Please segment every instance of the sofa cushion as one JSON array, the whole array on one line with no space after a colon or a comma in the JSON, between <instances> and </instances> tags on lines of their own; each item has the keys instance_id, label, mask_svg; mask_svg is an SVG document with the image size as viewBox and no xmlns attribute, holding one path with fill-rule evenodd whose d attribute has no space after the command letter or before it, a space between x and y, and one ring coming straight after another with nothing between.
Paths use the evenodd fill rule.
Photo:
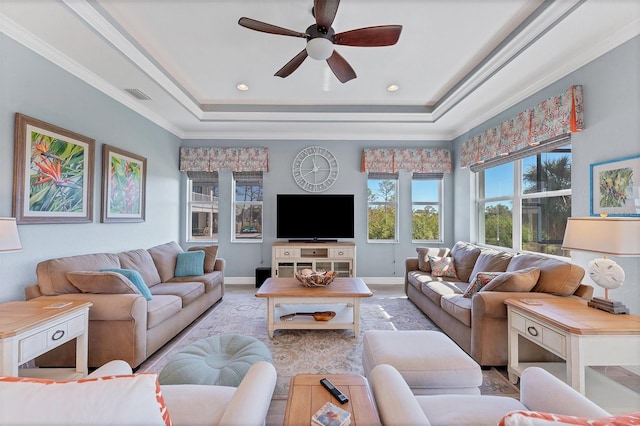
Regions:
<instances>
[{"instance_id":1,"label":"sofa cushion","mask_svg":"<svg viewBox=\"0 0 640 426\"><path fill-rule=\"evenodd\" d=\"M177 257L176 266L174 276L177 277L196 276L204 274L204 266L205 252L201 250L195 251L179 253Z\"/></svg>"},{"instance_id":2,"label":"sofa cushion","mask_svg":"<svg viewBox=\"0 0 640 426\"><path fill-rule=\"evenodd\" d=\"M173 295L181 297L183 308L187 306L192 302L197 299L205 293L205 285L200 282L172 282L170 283L162 283L155 286L151 289L153 295Z\"/></svg>"},{"instance_id":3,"label":"sofa cushion","mask_svg":"<svg viewBox=\"0 0 640 426\"><path fill-rule=\"evenodd\" d=\"M212 245L210 246L206 246L190 247L187 251L197 251L201 250L205 252L204 265L204 273L209 273L214 272L215 268L215 264L217 256L218 250L218 245Z\"/></svg>"},{"instance_id":4,"label":"sofa cushion","mask_svg":"<svg viewBox=\"0 0 640 426\"><path fill-rule=\"evenodd\" d=\"M551 413L540 412L536 411L513 411L505 415L500 421L498 426L549 426L572 425L595 426L633 426L640 425L640 412L616 415L614 416L595 419Z\"/></svg>"},{"instance_id":5,"label":"sofa cushion","mask_svg":"<svg viewBox=\"0 0 640 426\"><path fill-rule=\"evenodd\" d=\"M147 329L151 329L166 320L170 319L182 310L182 300L180 296L172 295L155 295L151 301L147 302Z\"/></svg>"},{"instance_id":6,"label":"sofa cushion","mask_svg":"<svg viewBox=\"0 0 640 426\"><path fill-rule=\"evenodd\" d=\"M468 327L471 327L471 299L459 294L451 294L449 295L445 295L441 297L440 307L451 316Z\"/></svg>"},{"instance_id":7,"label":"sofa cushion","mask_svg":"<svg viewBox=\"0 0 640 426\"><path fill-rule=\"evenodd\" d=\"M139 272L147 286L150 287L161 282L160 276L153 260L148 251L143 249L138 249L119 253L118 254L120 261L121 268L134 270Z\"/></svg>"},{"instance_id":8,"label":"sofa cushion","mask_svg":"<svg viewBox=\"0 0 640 426\"><path fill-rule=\"evenodd\" d=\"M444 295L462 294L468 285L469 284L459 281L440 281L436 280L422 283L421 288L421 292L426 296L434 303L438 306L440 306L441 298Z\"/></svg>"},{"instance_id":9,"label":"sofa cushion","mask_svg":"<svg viewBox=\"0 0 640 426\"><path fill-rule=\"evenodd\" d=\"M449 256L450 252L449 248L422 247L418 247L416 250L418 254L418 269L423 272L431 272L431 266L429 260L429 256L438 256L440 257Z\"/></svg>"},{"instance_id":10,"label":"sofa cushion","mask_svg":"<svg viewBox=\"0 0 640 426\"><path fill-rule=\"evenodd\" d=\"M481 252L480 248L472 244L460 241L454 245L451 251L451 257L453 257L455 262L458 280L459 279L468 283L476 262Z\"/></svg>"},{"instance_id":11,"label":"sofa cushion","mask_svg":"<svg viewBox=\"0 0 640 426\"><path fill-rule=\"evenodd\" d=\"M39 262L36 268L37 281L42 295L51 295L75 293L79 293L79 290L67 279L66 273L72 271L97 271L103 268L120 268L120 263L119 258L114 254L100 253L58 258Z\"/></svg>"},{"instance_id":12,"label":"sofa cushion","mask_svg":"<svg viewBox=\"0 0 640 426\"><path fill-rule=\"evenodd\" d=\"M46 424L89 425L172 425L156 374L148 373L132 374L81 379L76 381L58 381L43 379L12 377L0 377L0 409L3 424L27 424L42 425Z\"/></svg>"},{"instance_id":13,"label":"sofa cushion","mask_svg":"<svg viewBox=\"0 0 640 426\"><path fill-rule=\"evenodd\" d=\"M180 282L199 282L204 284L205 292L207 293L211 291L224 284L224 277L222 271L217 270L213 272L204 274L199 276L177 277L172 278L168 281L169 283Z\"/></svg>"},{"instance_id":14,"label":"sofa cushion","mask_svg":"<svg viewBox=\"0 0 640 426\"><path fill-rule=\"evenodd\" d=\"M534 266L540 268L540 276L536 285L531 291L548 293L563 296L567 296L573 294L578 287L585 273L583 268L574 264L560 260L540 255L528 253L523 253L513 257L508 266L507 272L525 269Z\"/></svg>"},{"instance_id":15,"label":"sofa cushion","mask_svg":"<svg viewBox=\"0 0 640 426\"><path fill-rule=\"evenodd\" d=\"M431 275L435 277L458 278L456 273L456 269L454 263L454 259L451 257L429 256L429 261L431 268Z\"/></svg>"},{"instance_id":16,"label":"sofa cushion","mask_svg":"<svg viewBox=\"0 0 640 426\"><path fill-rule=\"evenodd\" d=\"M162 282L166 282L170 279L174 277L177 255L183 251L177 242L173 241L150 248L148 251L153 260Z\"/></svg>"},{"instance_id":17,"label":"sofa cushion","mask_svg":"<svg viewBox=\"0 0 640 426\"><path fill-rule=\"evenodd\" d=\"M477 259L473 269L470 275L471 278L475 277L478 272L505 272L513 255L509 253L491 249L483 249Z\"/></svg>"},{"instance_id":18,"label":"sofa cushion","mask_svg":"<svg viewBox=\"0 0 640 426\"><path fill-rule=\"evenodd\" d=\"M531 267L517 271L505 272L500 274L483 287L480 291L521 292L529 292L536 284L540 275L540 269L536 267Z\"/></svg>"},{"instance_id":19,"label":"sofa cushion","mask_svg":"<svg viewBox=\"0 0 640 426\"><path fill-rule=\"evenodd\" d=\"M73 271L67 273L67 277L71 283L83 293L106 294L142 294L138 288L126 277L122 274L115 272L85 271Z\"/></svg>"},{"instance_id":20,"label":"sofa cushion","mask_svg":"<svg viewBox=\"0 0 640 426\"><path fill-rule=\"evenodd\" d=\"M479 272L472 278L471 282L463 294L463 297L467 298L471 298L473 294L479 291L488 284L495 278L503 272Z\"/></svg>"},{"instance_id":21,"label":"sofa cushion","mask_svg":"<svg viewBox=\"0 0 640 426\"><path fill-rule=\"evenodd\" d=\"M144 281L141 275L138 271L130 269L116 268L110 269L102 269L101 272L112 272L120 274L127 278L139 291L148 301L152 299L152 295Z\"/></svg>"}]
</instances>

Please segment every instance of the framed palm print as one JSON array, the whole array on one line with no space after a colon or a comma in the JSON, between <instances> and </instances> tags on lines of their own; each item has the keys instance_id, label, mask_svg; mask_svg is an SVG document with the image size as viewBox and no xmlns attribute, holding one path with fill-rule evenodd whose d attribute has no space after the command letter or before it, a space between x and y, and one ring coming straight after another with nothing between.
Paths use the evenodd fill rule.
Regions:
<instances>
[{"instance_id":1,"label":"framed palm print","mask_svg":"<svg viewBox=\"0 0 640 426\"><path fill-rule=\"evenodd\" d=\"M17 112L15 118L15 128L13 192L13 213L18 224L67 223L81 223L92 222L94 157L94 140L90 138Z\"/></svg>"},{"instance_id":2,"label":"framed palm print","mask_svg":"<svg viewBox=\"0 0 640 426\"><path fill-rule=\"evenodd\" d=\"M146 172L147 162L146 158L106 144L103 147L103 162L102 171L103 175L102 200L102 212L101 219L102 223L115 222L143 222L145 218Z\"/></svg>"},{"instance_id":3,"label":"framed palm print","mask_svg":"<svg viewBox=\"0 0 640 426\"><path fill-rule=\"evenodd\" d=\"M610 216L623 216L640 217L640 155L591 164L591 216L599 216L603 214Z\"/></svg>"}]
</instances>

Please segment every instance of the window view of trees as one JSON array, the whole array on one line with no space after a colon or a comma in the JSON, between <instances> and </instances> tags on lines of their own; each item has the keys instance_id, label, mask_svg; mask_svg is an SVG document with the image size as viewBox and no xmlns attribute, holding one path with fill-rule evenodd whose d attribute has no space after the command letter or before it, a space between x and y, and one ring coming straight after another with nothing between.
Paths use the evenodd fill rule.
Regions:
<instances>
[{"instance_id":1,"label":"window view of trees","mask_svg":"<svg viewBox=\"0 0 640 426\"><path fill-rule=\"evenodd\" d=\"M234 205L235 221L234 240L258 239L262 239L263 201L263 194L262 173L234 173L235 191Z\"/></svg>"},{"instance_id":2,"label":"window view of trees","mask_svg":"<svg viewBox=\"0 0 640 426\"><path fill-rule=\"evenodd\" d=\"M397 220L397 178L393 179L368 179L368 240L396 240Z\"/></svg>"},{"instance_id":3,"label":"window view of trees","mask_svg":"<svg viewBox=\"0 0 640 426\"><path fill-rule=\"evenodd\" d=\"M412 182L412 240L417 241L441 241L441 236L440 232L441 222L440 212L441 208L441 193L442 179L421 179L413 177Z\"/></svg>"}]
</instances>

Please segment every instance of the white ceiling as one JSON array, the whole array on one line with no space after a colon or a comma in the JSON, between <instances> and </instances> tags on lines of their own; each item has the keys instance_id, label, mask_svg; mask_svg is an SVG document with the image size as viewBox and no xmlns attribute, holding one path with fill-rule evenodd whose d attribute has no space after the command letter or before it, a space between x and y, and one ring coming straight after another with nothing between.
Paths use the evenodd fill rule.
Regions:
<instances>
[{"instance_id":1,"label":"white ceiling","mask_svg":"<svg viewBox=\"0 0 640 426\"><path fill-rule=\"evenodd\" d=\"M252 139L449 140L461 134L640 33L640 0L342 0L333 27L337 33L367 26L397 24L404 26L397 45L386 47L360 47L336 46L336 50L349 62L359 77L342 85L324 62L309 58L285 80L272 75L305 47L305 39L257 32L237 25L238 19L244 16L303 33L314 21L309 0L0 0L0 30L181 138ZM123 89L139 89L152 99L140 101ZM242 92L236 89L238 83L246 83L250 90ZM399 90L392 93L385 89L390 84L399 84Z\"/></svg>"}]
</instances>

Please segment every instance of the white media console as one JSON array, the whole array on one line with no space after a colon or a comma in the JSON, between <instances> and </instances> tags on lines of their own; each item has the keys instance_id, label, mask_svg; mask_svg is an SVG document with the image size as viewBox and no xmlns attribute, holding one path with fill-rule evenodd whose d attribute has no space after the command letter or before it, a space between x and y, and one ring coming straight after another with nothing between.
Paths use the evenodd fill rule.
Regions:
<instances>
[{"instance_id":1,"label":"white media console","mask_svg":"<svg viewBox=\"0 0 640 426\"><path fill-rule=\"evenodd\" d=\"M341 277L356 277L356 243L320 242L277 242L272 244L272 277L294 277L294 273L303 269L311 269L317 271L334 271Z\"/></svg>"}]
</instances>

